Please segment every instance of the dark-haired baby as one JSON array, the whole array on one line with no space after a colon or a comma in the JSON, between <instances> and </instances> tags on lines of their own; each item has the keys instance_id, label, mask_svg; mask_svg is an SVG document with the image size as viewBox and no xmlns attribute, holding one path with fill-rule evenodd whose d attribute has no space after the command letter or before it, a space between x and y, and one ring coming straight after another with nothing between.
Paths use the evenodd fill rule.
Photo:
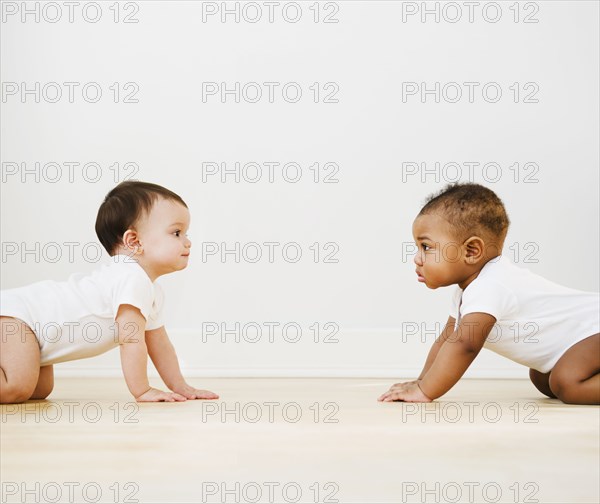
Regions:
<instances>
[{"instance_id":1,"label":"dark-haired baby","mask_svg":"<svg viewBox=\"0 0 600 504\"><path fill-rule=\"evenodd\" d=\"M92 357L119 346L123 373L130 392L139 402L176 401L219 398L213 392L197 389L187 383L182 375L176 354L163 324L163 294L160 285L154 281L160 276L185 269L189 260L191 243L186 234L190 224L190 214L186 204L178 195L159 185L136 181L125 181L111 190L100 207L96 222L96 234L112 258L90 274L72 274L66 282L44 281L0 292L0 403L15 403L33 399L44 399L51 393L54 383L53 364ZM147 373L147 359L149 355L170 393L150 387Z\"/></svg>"},{"instance_id":2,"label":"dark-haired baby","mask_svg":"<svg viewBox=\"0 0 600 504\"><path fill-rule=\"evenodd\" d=\"M528 367L531 381L538 390L549 397L573 404L600 404L600 298L598 293L585 292L561 286L512 263L501 253L509 224L503 203L493 191L477 184L454 184L430 198L413 223L413 235L419 250L414 259L418 281L433 289L446 286L456 285L448 320L444 329L431 348L422 371L417 380L396 384L379 397L379 401L396 401L428 402L442 396L457 383L483 347L487 348Z\"/></svg>"}]
</instances>

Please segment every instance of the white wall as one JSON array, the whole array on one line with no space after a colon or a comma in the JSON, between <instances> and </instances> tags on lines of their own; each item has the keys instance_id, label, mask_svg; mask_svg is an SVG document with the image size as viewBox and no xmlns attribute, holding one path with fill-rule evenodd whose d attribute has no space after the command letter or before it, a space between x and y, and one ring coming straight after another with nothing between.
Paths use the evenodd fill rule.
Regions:
<instances>
[{"instance_id":1,"label":"white wall","mask_svg":"<svg viewBox=\"0 0 600 504\"><path fill-rule=\"evenodd\" d=\"M282 375L409 376L419 372L433 337L422 335L446 319L450 289L431 291L416 282L412 259L402 252L412 241L411 224L425 197L456 175L451 167L436 170L434 162L462 164L462 179L485 183L502 196L512 221L506 253L516 262L562 284L593 292L599 290L598 153L598 4L594 2L523 2L511 11L512 2L500 2L500 20L495 5L483 1L469 22L468 5L427 2L426 7L440 10L440 19L410 15L422 2L331 2L319 4L320 22L315 23L313 2L299 2L301 20L288 23L277 6L271 24L267 4L227 2L227 8L240 8L240 19L209 14L222 3L145 1L121 5L117 24L109 2L100 4L101 20L87 23L78 7L70 23L68 7L57 1L62 18L51 24L59 10L34 1L26 4L41 15L21 17L21 2L3 2L1 69L3 85L1 131L2 156L1 221L3 290L47 278L63 280L73 271L92 271L96 240L93 228L97 207L114 184L132 174L123 167L128 162L137 164L136 178L162 184L179 193L191 207L193 252L188 270L160 279L167 292L167 326L189 375ZM274 262L220 261L218 256L202 257L202 243L299 243L304 254L298 263L285 262L278 245ZM202 323L296 323L304 327L300 343L287 343L279 333L270 344L266 325L260 343L220 341L218 335L202 338ZM262 181L254 183L203 175L203 162L225 163L232 169L235 162L299 163L303 177L295 184L283 180L280 166L270 184L265 164ZM273 104L265 94L259 103L202 95L203 83L276 82ZM484 351L469 372L470 376L527 376L527 369ZM58 366L62 373L97 374L118 372L118 351L97 358ZM460 83L464 95L454 104L454 85L446 86L437 104L434 95L406 95L410 84ZM308 327L315 322L338 324L337 343L315 343ZM339 165L338 183L314 183L313 163ZM336 263L313 262L313 242L337 244ZM97 104L83 99L82 85L92 82L103 91ZM293 104L282 98L281 88L290 81L288 100L299 86L303 97ZM426 163L431 172L412 174L407 162ZM34 94L21 95L24 85L31 89L40 82L39 104ZM80 166L91 161L99 166L98 181L91 166L85 177ZM53 104L55 88L49 82L61 83L62 99ZM297 14L296 6L282 2L289 20ZM71 181L65 162L80 162ZM77 82L71 104L65 82ZM124 97L134 90L138 103L123 103ZM110 86L117 81L121 90L116 103ZM324 103L324 97L335 90L336 103ZM88 5L84 14L91 20L98 13ZM310 86L320 82L317 104ZM463 162L480 162L471 174ZM263 19L250 24L259 6ZM48 162L62 164L60 175ZM138 23L122 23L126 14ZM66 242L74 242L72 259ZM503 95L492 104L498 87ZM467 85L475 91L470 103Z\"/></svg>"}]
</instances>

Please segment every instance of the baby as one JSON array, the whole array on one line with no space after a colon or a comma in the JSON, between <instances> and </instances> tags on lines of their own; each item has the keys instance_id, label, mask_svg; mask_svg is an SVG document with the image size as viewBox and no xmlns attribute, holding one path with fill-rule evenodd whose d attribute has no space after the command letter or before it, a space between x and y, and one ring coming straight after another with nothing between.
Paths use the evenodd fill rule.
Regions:
<instances>
[{"instance_id":1,"label":"baby","mask_svg":"<svg viewBox=\"0 0 600 504\"><path fill-rule=\"evenodd\" d=\"M579 291L558 285L513 264L501 254L509 223L503 203L494 192L478 184L464 183L451 185L429 199L413 222L413 234L418 250L414 259L418 281L433 289L445 286L456 285L449 317L445 327L432 346L418 380L396 384L379 397L380 401L430 402L446 393L457 383L483 346L530 368L530 379L538 390L549 397L571 404L600 404L600 294Z\"/></svg>"},{"instance_id":2,"label":"baby","mask_svg":"<svg viewBox=\"0 0 600 504\"><path fill-rule=\"evenodd\" d=\"M191 245L186 233L191 219L187 206L180 196L159 185L137 181L125 181L110 191L99 208L95 229L101 243L111 257L109 262L90 274L72 274L67 282L44 281L0 292L0 403L15 403L33 399L45 399L52 391L54 382L53 364L91 357L119 346L123 373L130 392L138 402L183 401L190 399L217 399L217 394L187 385L181 373L176 354L163 324L163 296L161 288L155 281L160 276L187 268ZM147 360L148 354L171 393L150 387L147 375Z\"/></svg>"}]
</instances>

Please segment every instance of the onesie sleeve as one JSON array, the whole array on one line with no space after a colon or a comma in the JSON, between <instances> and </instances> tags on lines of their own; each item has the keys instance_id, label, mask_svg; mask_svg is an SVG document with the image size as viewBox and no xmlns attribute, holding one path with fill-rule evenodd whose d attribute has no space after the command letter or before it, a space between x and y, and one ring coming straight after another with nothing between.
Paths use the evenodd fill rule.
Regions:
<instances>
[{"instance_id":1,"label":"onesie sleeve","mask_svg":"<svg viewBox=\"0 0 600 504\"><path fill-rule=\"evenodd\" d=\"M463 290L457 285L453 293L449 312L449 316L453 317L456 321L459 319L458 313L459 305Z\"/></svg>"},{"instance_id":2,"label":"onesie sleeve","mask_svg":"<svg viewBox=\"0 0 600 504\"><path fill-rule=\"evenodd\" d=\"M152 330L160 328L164 325L163 315L164 299L164 293L162 287L158 283L154 283L154 302L153 309L148 319L147 318L146 330Z\"/></svg>"},{"instance_id":3,"label":"onesie sleeve","mask_svg":"<svg viewBox=\"0 0 600 504\"><path fill-rule=\"evenodd\" d=\"M486 279L479 282L475 279L463 292L460 310L461 318L470 313L480 312L489 314L496 318L496 320L502 320L510 318L517 311L518 307L517 299L512 290L496 280Z\"/></svg>"},{"instance_id":4,"label":"onesie sleeve","mask_svg":"<svg viewBox=\"0 0 600 504\"><path fill-rule=\"evenodd\" d=\"M112 291L112 308L115 318L121 305L126 304L131 305L139 309L147 322L152 311L154 299L154 287L150 279L145 275L129 272L123 272L123 274L114 285Z\"/></svg>"}]
</instances>

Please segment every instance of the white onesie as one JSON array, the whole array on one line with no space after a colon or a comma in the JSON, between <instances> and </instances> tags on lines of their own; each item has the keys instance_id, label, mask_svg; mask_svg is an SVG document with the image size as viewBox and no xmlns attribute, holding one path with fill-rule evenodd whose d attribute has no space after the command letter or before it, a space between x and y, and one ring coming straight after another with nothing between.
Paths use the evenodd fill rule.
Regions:
<instances>
[{"instance_id":1,"label":"white onesie","mask_svg":"<svg viewBox=\"0 0 600 504\"><path fill-rule=\"evenodd\" d=\"M449 313L457 322L468 313L481 312L494 316L497 320L483 346L518 363L545 373L549 372L566 350L583 339L600 332L600 297L598 293L584 292L559 285L512 263L506 257L500 256L488 262L473 281L463 290L457 286Z\"/></svg>"},{"instance_id":2,"label":"white onesie","mask_svg":"<svg viewBox=\"0 0 600 504\"><path fill-rule=\"evenodd\" d=\"M128 304L138 308L146 320L146 330L156 329L162 326L163 293L159 283L153 283L140 265L131 257L124 255L116 255L90 274L74 273L66 281L60 282L49 280L38 282L22 287L0 291L0 315L14 317L22 320L33 330L39 342L41 354L41 366L90 357L98 355L118 346L118 341L115 320L120 304Z\"/></svg>"}]
</instances>

